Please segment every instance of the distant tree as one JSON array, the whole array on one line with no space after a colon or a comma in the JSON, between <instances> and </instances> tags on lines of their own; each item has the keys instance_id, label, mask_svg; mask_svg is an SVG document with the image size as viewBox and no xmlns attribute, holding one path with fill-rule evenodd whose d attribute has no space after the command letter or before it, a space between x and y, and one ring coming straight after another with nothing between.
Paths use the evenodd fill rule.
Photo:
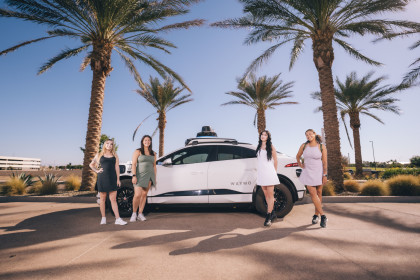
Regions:
<instances>
[{"instance_id":1,"label":"distant tree","mask_svg":"<svg viewBox=\"0 0 420 280\"><path fill-rule=\"evenodd\" d=\"M363 177L361 148L360 137L360 129L361 125L360 116L362 115L370 117L383 124L382 120L371 111L377 110L391 112L399 115L400 110L396 104L399 100L393 97L396 93L408 88L408 85L391 86L382 84L385 79L383 76L372 80L373 72L371 72L359 79L356 72L351 72L346 78L345 83L336 78L335 96L338 110L345 128L350 145L352 145L345 120L345 116L349 116L350 122L350 126L353 132L353 139L355 155L356 172L355 177ZM315 99L321 101L321 92L316 92L311 95ZM322 111L322 107L318 107L318 111Z\"/></svg>"},{"instance_id":2,"label":"distant tree","mask_svg":"<svg viewBox=\"0 0 420 280\"><path fill-rule=\"evenodd\" d=\"M238 80L238 89L241 91L232 91L225 93L236 98L236 100L221 104L224 105L232 105L236 104L245 105L254 108L256 112L254 119L254 125L257 123L258 134L266 129L266 120L265 111L268 109L274 109L278 106L288 104L299 104L296 102L282 100L292 97L290 88L291 89L294 82L283 83L283 81L279 80L280 74L270 77L264 76L257 78L252 74L246 79Z\"/></svg>"},{"instance_id":3,"label":"distant tree","mask_svg":"<svg viewBox=\"0 0 420 280\"><path fill-rule=\"evenodd\" d=\"M410 162L413 166L420 167L420 156L412 156L414 157L410 158Z\"/></svg>"},{"instance_id":4,"label":"distant tree","mask_svg":"<svg viewBox=\"0 0 420 280\"><path fill-rule=\"evenodd\" d=\"M185 87L175 87L173 79L169 78L165 79L164 84L160 83L159 79L150 77L150 84L139 85L140 89L135 91L154 107L157 111L158 116L159 142L159 157L164 154L164 133L166 125L166 116L168 111L181 105L193 101L190 94L181 94ZM138 129L142 124L145 121L143 120L133 133L133 140Z\"/></svg>"}]
</instances>

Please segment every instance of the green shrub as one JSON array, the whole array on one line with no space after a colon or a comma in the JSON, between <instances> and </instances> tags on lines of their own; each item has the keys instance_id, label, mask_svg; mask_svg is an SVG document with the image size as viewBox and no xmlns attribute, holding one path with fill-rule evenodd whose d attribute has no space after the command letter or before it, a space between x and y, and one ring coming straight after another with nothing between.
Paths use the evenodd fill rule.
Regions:
<instances>
[{"instance_id":1,"label":"green shrub","mask_svg":"<svg viewBox=\"0 0 420 280\"><path fill-rule=\"evenodd\" d=\"M420 195L420 178L412 175L398 175L388 180L387 183L391 193L391 195L398 196L413 196Z\"/></svg>"},{"instance_id":2,"label":"green shrub","mask_svg":"<svg viewBox=\"0 0 420 280\"><path fill-rule=\"evenodd\" d=\"M382 174L381 178L386 179L388 179L394 177L398 175L412 175L416 176L420 175L420 168L389 168L391 169L386 169Z\"/></svg>"},{"instance_id":3,"label":"green shrub","mask_svg":"<svg viewBox=\"0 0 420 280\"><path fill-rule=\"evenodd\" d=\"M66 190L71 191L76 190L74 191L78 191L80 189L81 183L81 179L79 176L73 175L69 175L65 180L65 182Z\"/></svg>"},{"instance_id":4,"label":"green shrub","mask_svg":"<svg viewBox=\"0 0 420 280\"><path fill-rule=\"evenodd\" d=\"M365 183L364 184L360 195L365 196L385 196L389 194L389 192L388 188L386 184L380 180L370 180Z\"/></svg>"},{"instance_id":5,"label":"green shrub","mask_svg":"<svg viewBox=\"0 0 420 280\"><path fill-rule=\"evenodd\" d=\"M324 185L323 186L322 191L322 195L325 196L333 196L337 195L335 193L335 187L333 182L331 181L326 181L328 182Z\"/></svg>"},{"instance_id":6,"label":"green shrub","mask_svg":"<svg viewBox=\"0 0 420 280\"><path fill-rule=\"evenodd\" d=\"M9 196L12 195L20 195L25 194L25 184L23 180L17 177L13 177L11 176L6 182L2 189L2 194L5 195Z\"/></svg>"},{"instance_id":7,"label":"green shrub","mask_svg":"<svg viewBox=\"0 0 420 280\"><path fill-rule=\"evenodd\" d=\"M39 188L37 188L37 192L42 195L53 194L57 193L58 180L62 177L57 176L53 174L46 174L44 178L38 177L41 184Z\"/></svg>"},{"instance_id":8,"label":"green shrub","mask_svg":"<svg viewBox=\"0 0 420 280\"><path fill-rule=\"evenodd\" d=\"M348 180L344 181L344 189L349 192L360 192L360 185L357 181L353 180Z\"/></svg>"}]
</instances>

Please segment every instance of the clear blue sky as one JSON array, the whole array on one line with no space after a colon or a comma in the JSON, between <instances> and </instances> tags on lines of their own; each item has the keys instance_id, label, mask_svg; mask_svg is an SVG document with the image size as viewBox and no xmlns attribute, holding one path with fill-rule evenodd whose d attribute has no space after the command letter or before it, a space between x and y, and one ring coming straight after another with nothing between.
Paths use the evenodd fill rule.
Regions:
<instances>
[{"instance_id":1,"label":"clear blue sky","mask_svg":"<svg viewBox=\"0 0 420 280\"><path fill-rule=\"evenodd\" d=\"M64 48L78 46L79 42L75 40L53 39L25 47L0 58L0 116L1 122L0 155L41 158L43 165L82 164L83 155L79 148L85 143L92 74L89 68L83 72L78 71L84 55L80 55L61 62L42 75L35 75L40 66ZM195 136L203 125L211 125L220 137L229 137L255 144L258 138L253 122L255 110L241 105L223 106L219 105L233 99L224 93L236 89L236 78L242 75L250 62L268 48L267 43L248 46L243 44L248 31L211 28L207 24L205 27L176 31L163 36L177 46L170 55L155 51L151 53L182 76L192 90L194 101L174 109L168 113L165 135L165 153L169 152L182 146L186 138ZM291 46L287 45L279 49L269 62L263 66L257 74L274 75L281 72L283 81L295 81L292 101L297 101L300 105L286 105L267 111L267 127L271 132L276 149L293 156L305 140L304 133L308 127L320 132L323 125L321 113L313 113L319 102L311 100L310 93L319 90L318 76L312 60L312 49L308 40L305 52L301 56L292 70L288 70ZM133 91L138 87L118 56L112 56L112 64L114 68L106 83L102 132L115 138L119 148L120 161L130 160L132 153L139 145L141 134L152 134L158 122L150 117L139 132L134 143L132 139L133 131L144 118L154 112L154 108ZM419 105L420 101L420 86L399 94L402 116L384 112L374 112L384 121L385 125L362 115L361 140L363 160L373 161L372 149L370 141L374 141L376 161L398 160L406 162L414 155L420 155ZM390 84L398 84L411 63L420 55L419 50L411 51L407 49L419 36L373 44L370 37L356 37L349 40L356 48L366 55L385 64L377 68L355 60L336 46L333 74L343 80L350 71L356 71L360 77L372 70L376 72L375 76L386 75ZM237 0L208 0L193 6L189 15L178 17L178 21L202 18L209 23L242 15L242 6ZM45 35L46 27L22 21L0 18L0 51L20 42ZM420 1L410 4L407 12L392 16L400 19L417 20L420 12ZM354 161L354 153L348 143L343 126L340 124L342 152ZM137 64L139 70L145 80L157 74L143 64ZM158 149L158 134L153 139L154 149Z\"/></svg>"}]
</instances>

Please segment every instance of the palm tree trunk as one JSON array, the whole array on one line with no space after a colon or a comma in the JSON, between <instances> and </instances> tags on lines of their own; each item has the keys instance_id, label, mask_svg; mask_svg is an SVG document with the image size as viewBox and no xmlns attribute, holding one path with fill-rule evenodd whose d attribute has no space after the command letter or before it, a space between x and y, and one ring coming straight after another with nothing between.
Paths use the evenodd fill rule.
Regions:
<instances>
[{"instance_id":1,"label":"palm tree trunk","mask_svg":"<svg viewBox=\"0 0 420 280\"><path fill-rule=\"evenodd\" d=\"M326 140L326 145L328 149L328 175L332 180L337 191L343 191L343 173L341 159L340 139L339 130L339 124L337 114L337 109L334 91L334 86L332 72L332 65L334 58L334 54L332 46L332 34L326 32L318 31L317 35L312 37L313 47L313 60L318 72L320 84L321 94L322 108Z\"/></svg>"},{"instance_id":2,"label":"palm tree trunk","mask_svg":"<svg viewBox=\"0 0 420 280\"><path fill-rule=\"evenodd\" d=\"M100 140L101 132L103 104L106 75L103 71L93 70L93 75L89 113L87 129L82 175L81 190L89 190L94 188L96 180L96 173L90 169L89 165L98 152Z\"/></svg>"},{"instance_id":3,"label":"palm tree trunk","mask_svg":"<svg viewBox=\"0 0 420 280\"><path fill-rule=\"evenodd\" d=\"M360 127L360 123L359 114L357 113L352 113L354 114L350 114L350 125L353 131L353 137L355 152L355 158L356 170L355 177L358 178L362 178L363 176L363 172L362 157L361 153L360 134L360 130L359 132Z\"/></svg>"},{"instance_id":4,"label":"palm tree trunk","mask_svg":"<svg viewBox=\"0 0 420 280\"><path fill-rule=\"evenodd\" d=\"M159 114L159 125L158 123L159 131L159 157L163 156L164 152L164 132L166 125L166 112L162 111Z\"/></svg>"},{"instance_id":5,"label":"palm tree trunk","mask_svg":"<svg viewBox=\"0 0 420 280\"><path fill-rule=\"evenodd\" d=\"M90 190L94 188L96 179L96 173L90 169L89 165L90 163L98 152L101 134L103 104L106 78L112 70L111 63L111 55L113 46L106 42L99 41L93 43L93 49L91 57L91 68L93 72L93 77L91 91L91 97L86 137L86 140L83 164L81 190Z\"/></svg>"},{"instance_id":6,"label":"palm tree trunk","mask_svg":"<svg viewBox=\"0 0 420 280\"><path fill-rule=\"evenodd\" d=\"M262 108L258 108L257 111L257 127L259 135L260 133L266 129L266 125L265 110Z\"/></svg>"}]
</instances>

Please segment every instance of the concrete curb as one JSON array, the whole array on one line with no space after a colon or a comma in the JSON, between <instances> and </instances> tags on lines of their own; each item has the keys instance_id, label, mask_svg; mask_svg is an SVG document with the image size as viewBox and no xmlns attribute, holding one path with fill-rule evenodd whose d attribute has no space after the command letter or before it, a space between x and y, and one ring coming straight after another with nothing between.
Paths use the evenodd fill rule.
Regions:
<instances>
[{"instance_id":1,"label":"concrete curb","mask_svg":"<svg viewBox=\"0 0 420 280\"><path fill-rule=\"evenodd\" d=\"M382 203L420 203L420 196L322 196L323 203ZM308 204L312 203L310 196L305 196L303 200L296 203L297 204Z\"/></svg>"},{"instance_id":2,"label":"concrete curb","mask_svg":"<svg viewBox=\"0 0 420 280\"><path fill-rule=\"evenodd\" d=\"M420 203L420 196L323 196L323 203L390 203ZM11 202L46 202L69 203L96 203L96 196L84 197L77 197L43 196L0 196L0 203ZM311 204L312 202L310 196L306 196L300 201L296 202L296 205L305 204Z\"/></svg>"},{"instance_id":3,"label":"concrete curb","mask_svg":"<svg viewBox=\"0 0 420 280\"><path fill-rule=\"evenodd\" d=\"M72 197L66 196L68 197L52 196L0 196L0 203L13 202L46 202L67 203L96 203L96 198L95 196L85 197L78 197L76 196Z\"/></svg>"}]
</instances>

